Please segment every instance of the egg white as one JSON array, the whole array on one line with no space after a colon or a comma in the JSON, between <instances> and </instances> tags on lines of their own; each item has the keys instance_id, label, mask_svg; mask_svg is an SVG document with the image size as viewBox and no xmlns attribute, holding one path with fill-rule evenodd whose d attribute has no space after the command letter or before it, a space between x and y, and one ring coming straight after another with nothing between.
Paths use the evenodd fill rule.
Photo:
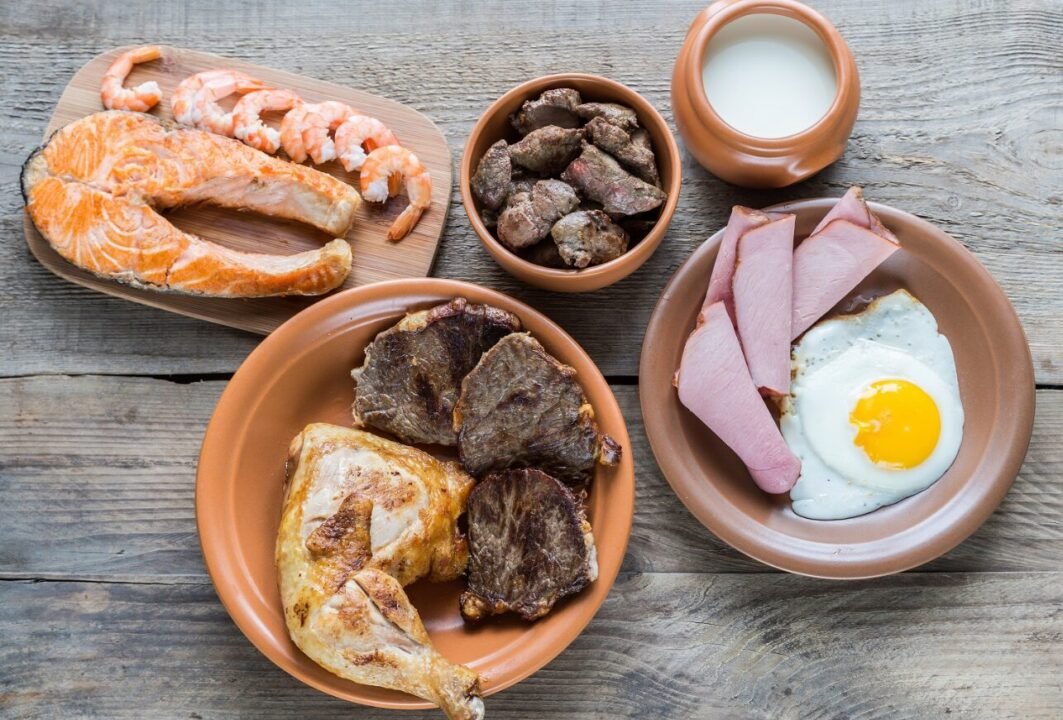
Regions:
<instances>
[{"instance_id":1,"label":"egg white","mask_svg":"<svg viewBox=\"0 0 1063 720\"><path fill-rule=\"evenodd\" d=\"M903 290L876 300L861 313L823 321L809 330L792 351L794 378L789 399L782 406L781 430L787 443L802 462L801 476L790 494L795 513L813 519L839 519L857 516L921 492L938 480L953 462L962 442L964 417L952 349L947 339L938 332L935 318L923 304ZM932 397L941 416L941 432L932 454L921 464L911 469L889 469L874 464L854 441L858 430L848 419L861 393L873 382L893 378L907 379Z\"/></svg>"}]
</instances>

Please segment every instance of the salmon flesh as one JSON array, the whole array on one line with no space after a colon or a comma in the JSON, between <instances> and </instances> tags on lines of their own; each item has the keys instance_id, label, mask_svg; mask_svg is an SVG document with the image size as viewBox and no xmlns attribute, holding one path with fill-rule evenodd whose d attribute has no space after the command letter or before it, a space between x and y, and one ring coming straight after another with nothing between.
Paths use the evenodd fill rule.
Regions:
<instances>
[{"instance_id":1,"label":"salmon flesh","mask_svg":"<svg viewBox=\"0 0 1063 720\"><path fill-rule=\"evenodd\" d=\"M92 273L141 288L215 297L258 297L284 295L317 295L339 287L351 269L351 249L344 237L362 200L357 190L328 174L266 155L235 140L173 124L145 114L119 111L94 113L61 129L30 157L23 170L22 187L28 213L37 229L64 259ZM157 211L200 202L304 222L337 237L322 248L293 255L277 255L239 252L179 230Z\"/></svg>"}]
</instances>

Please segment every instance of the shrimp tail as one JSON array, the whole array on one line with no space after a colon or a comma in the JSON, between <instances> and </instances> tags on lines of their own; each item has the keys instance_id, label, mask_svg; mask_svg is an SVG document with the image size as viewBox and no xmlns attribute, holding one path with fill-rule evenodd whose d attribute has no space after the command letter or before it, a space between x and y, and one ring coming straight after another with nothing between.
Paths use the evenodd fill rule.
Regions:
<instances>
[{"instance_id":1,"label":"shrimp tail","mask_svg":"<svg viewBox=\"0 0 1063 720\"><path fill-rule=\"evenodd\" d=\"M389 228L387 235L388 240L394 242L398 242L408 235L419 220L425 209L411 204L405 208Z\"/></svg>"}]
</instances>

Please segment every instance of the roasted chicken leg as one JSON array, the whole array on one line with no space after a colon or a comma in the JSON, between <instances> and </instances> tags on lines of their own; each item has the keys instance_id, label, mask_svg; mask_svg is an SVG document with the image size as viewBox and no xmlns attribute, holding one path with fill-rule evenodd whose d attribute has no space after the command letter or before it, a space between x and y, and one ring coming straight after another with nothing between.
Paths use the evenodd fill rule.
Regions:
<instances>
[{"instance_id":1,"label":"roasted chicken leg","mask_svg":"<svg viewBox=\"0 0 1063 720\"><path fill-rule=\"evenodd\" d=\"M467 544L456 524L474 480L453 463L444 463L416 449L365 432L326 424L311 424L292 441L289 458L290 483L286 495L276 548L279 583L287 625L293 641L307 656L335 674L357 682L409 692L438 704L451 719L470 720L484 716L476 672L448 662L434 649L415 609L410 604L401 586L425 575L438 580L454 579L464 570L468 556Z\"/></svg>"}]
</instances>

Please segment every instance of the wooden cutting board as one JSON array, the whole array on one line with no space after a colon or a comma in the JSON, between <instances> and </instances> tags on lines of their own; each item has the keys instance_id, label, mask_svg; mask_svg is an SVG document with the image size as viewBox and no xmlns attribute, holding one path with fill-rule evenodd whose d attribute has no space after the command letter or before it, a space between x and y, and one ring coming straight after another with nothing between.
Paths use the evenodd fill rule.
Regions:
<instances>
[{"instance_id":1,"label":"wooden cutting board","mask_svg":"<svg viewBox=\"0 0 1063 720\"><path fill-rule=\"evenodd\" d=\"M397 244L386 240L386 229L408 203L404 192L384 204L364 203L347 238L353 248L353 267L341 290L382 280L426 276L430 272L449 208L452 178L450 148L438 127L424 115L400 103L351 88L203 52L163 46L164 59L136 66L126 82L127 87L149 80L157 80L163 91L163 99L150 113L171 120L170 98L179 81L199 71L225 68L241 70L276 87L292 89L309 102L338 100L383 121L429 170L433 185L432 203L410 235ZM239 299L204 298L140 290L95 276L65 261L38 233L26 213L24 220L26 239L32 253L48 269L67 280L121 298L264 335L319 298L307 297ZM201 205L168 212L165 216L183 230L236 249L254 252L289 254L319 247L331 238L323 232L299 223ZM117 56L127 48L117 48L94 58L76 73L61 95L44 137L81 117L104 110L99 95L101 77ZM337 162L316 167L358 187L357 173L346 173ZM266 119L277 127L280 114ZM220 103L228 109L236 100L232 98Z\"/></svg>"}]
</instances>

